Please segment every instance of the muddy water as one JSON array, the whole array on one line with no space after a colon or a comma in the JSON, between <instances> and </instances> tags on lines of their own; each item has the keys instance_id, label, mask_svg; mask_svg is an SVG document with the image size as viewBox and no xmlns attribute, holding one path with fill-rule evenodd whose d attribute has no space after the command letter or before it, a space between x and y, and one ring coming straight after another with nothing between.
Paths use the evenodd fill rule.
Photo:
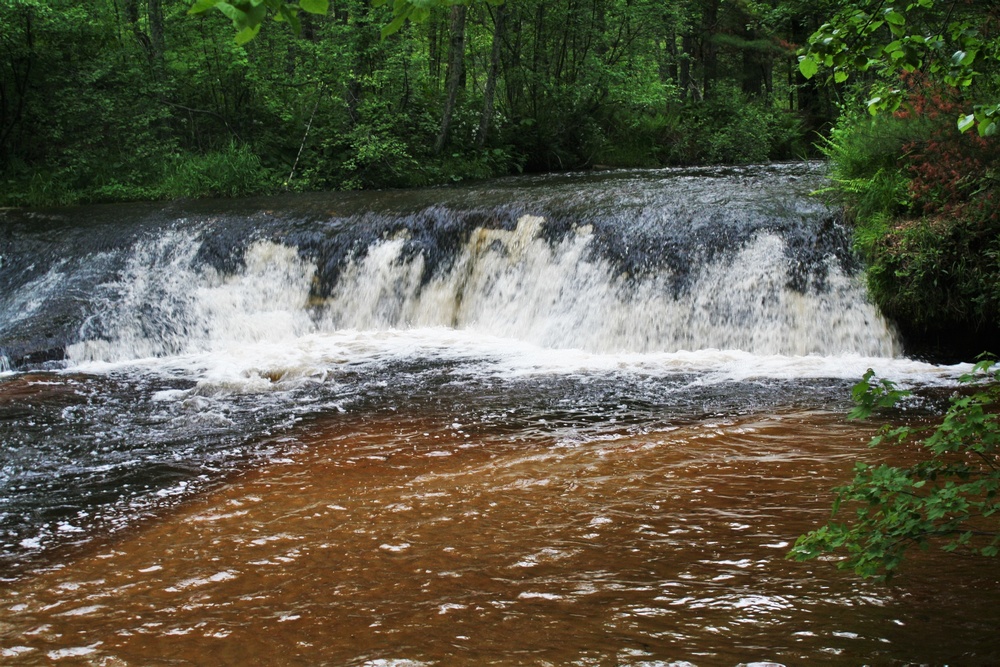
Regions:
<instances>
[{"instance_id":1,"label":"muddy water","mask_svg":"<svg viewBox=\"0 0 1000 667\"><path fill-rule=\"evenodd\" d=\"M540 428L506 429L493 420L461 425L444 410L424 405L414 414L388 409L361 417L323 417L305 426L289 440L286 455L186 504L179 511L67 563L13 584L2 593L0 643L7 664L184 665L731 665L769 661L781 664L995 664L1000 658L1000 586L991 566L929 556L915 559L902 583L892 587L858 581L825 563L795 564L782 558L795 536L827 516L830 485L842 480L868 431L823 411L787 411L778 415L709 419L655 430L621 429L581 438L555 437Z\"/></svg>"}]
</instances>

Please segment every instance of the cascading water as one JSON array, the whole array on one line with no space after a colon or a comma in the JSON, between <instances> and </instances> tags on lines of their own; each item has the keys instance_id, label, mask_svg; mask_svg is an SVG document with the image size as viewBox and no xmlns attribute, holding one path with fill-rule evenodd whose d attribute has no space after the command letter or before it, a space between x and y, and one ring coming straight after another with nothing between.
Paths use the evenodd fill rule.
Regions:
<instances>
[{"instance_id":1,"label":"cascading water","mask_svg":"<svg viewBox=\"0 0 1000 667\"><path fill-rule=\"evenodd\" d=\"M950 383L960 370L907 360L892 329L867 298L847 232L831 210L807 194L823 182L820 164L603 173L509 179L475 186L407 192L312 195L250 201L95 207L45 212L3 211L0 247L0 576L16 578L58 557L60 545L89 545L169 512L180 501L220 487L231 473L298 458L319 447L304 435L321 424L366 437L373 423L390 435L360 458L384 462L412 456L464 461L488 475L501 474L475 458L540 447L558 484L564 452L589 453L586 444L647 437L721 418L843 407L851 385L870 367L912 385ZM595 539L603 519L579 539ZM381 551L408 548L388 541ZM323 506L345 509L335 498ZM226 569L218 582L237 576Z\"/></svg>"},{"instance_id":2,"label":"cascading water","mask_svg":"<svg viewBox=\"0 0 1000 667\"><path fill-rule=\"evenodd\" d=\"M260 430L279 432L290 420L373 396L377 382L428 382L442 363L492 374L625 368L683 386L699 378L781 377L791 374L856 378L872 357L900 359L900 343L865 295L845 231L826 207L806 195L822 178L815 164L750 169L643 172L515 179L478 187L399 193L304 197L223 205L123 206L21 214L7 211L0 269L0 348L9 377L47 370L80 385L56 401L43 400L34 419L51 412L47 428L7 418L7 460L0 482L0 510L10 559L59 537L59 527L121 522L142 508L213 478L213 471L274 448L259 445ZM71 428L73 446L42 435L60 423ZM387 368L388 363L412 368L409 374Z\"/></svg>"},{"instance_id":3,"label":"cascading water","mask_svg":"<svg viewBox=\"0 0 1000 667\"><path fill-rule=\"evenodd\" d=\"M132 243L83 255L74 250L73 220L54 225L71 236L58 258L33 257L28 267L7 267L8 279L22 277L6 294L3 344L16 365L29 366L33 355L51 350L52 339L64 343L69 361L115 361L214 350L218 345L268 341L347 329L376 330L440 327L482 332L550 348L609 353L677 352L715 348L767 355L846 354L893 357L901 352L888 326L867 300L843 232L824 207L803 200L783 201L791 182L778 171L768 193L748 199L742 191L763 176L716 177L712 202L697 202L684 174L663 174L658 180L556 184L513 205L463 209L438 205L411 213L392 211L305 221L274 214L249 227L245 220L198 215L124 234ZM623 202L564 200L587 190L624 190ZM18 337L36 309L44 310L45 334L26 341ZM46 328L55 311L61 319L54 335ZM32 254L15 239L8 253ZM70 308L54 302L76 292Z\"/></svg>"}]
</instances>

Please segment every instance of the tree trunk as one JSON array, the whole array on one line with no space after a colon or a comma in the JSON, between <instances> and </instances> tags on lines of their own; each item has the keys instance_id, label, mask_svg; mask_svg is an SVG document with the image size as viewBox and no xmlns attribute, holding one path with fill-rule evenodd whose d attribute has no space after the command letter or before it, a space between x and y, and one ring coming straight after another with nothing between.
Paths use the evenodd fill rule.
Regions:
<instances>
[{"instance_id":1,"label":"tree trunk","mask_svg":"<svg viewBox=\"0 0 1000 667\"><path fill-rule=\"evenodd\" d=\"M703 67L702 71L703 77L702 92L703 98L707 100L711 97L714 84L718 76L718 47L715 41L715 37L718 27L718 16L719 4L718 0L710 0L706 3L703 23L702 44L702 59Z\"/></svg>"},{"instance_id":2,"label":"tree trunk","mask_svg":"<svg viewBox=\"0 0 1000 667\"><path fill-rule=\"evenodd\" d=\"M756 37L755 31L746 28L741 35L745 43L741 53L742 68L741 79L741 88L743 93L751 97L759 97L764 87L765 65L759 51L755 48L754 41Z\"/></svg>"},{"instance_id":3,"label":"tree trunk","mask_svg":"<svg viewBox=\"0 0 1000 667\"><path fill-rule=\"evenodd\" d=\"M123 0L123 13L135 38L142 48L155 73L159 73L162 68L165 45L162 0L147 0L146 5L147 20L149 32L144 31L140 23L140 13L139 0Z\"/></svg>"},{"instance_id":4,"label":"tree trunk","mask_svg":"<svg viewBox=\"0 0 1000 667\"><path fill-rule=\"evenodd\" d=\"M697 87L691 73L691 60L694 49L694 37L689 33L685 33L682 37L682 53L680 54L679 75L679 82L681 90L681 96L682 100L687 100L691 97L696 99L699 97Z\"/></svg>"},{"instance_id":5,"label":"tree trunk","mask_svg":"<svg viewBox=\"0 0 1000 667\"><path fill-rule=\"evenodd\" d=\"M677 32L673 29L669 27L666 31L665 48L665 54L661 60L660 69L660 78L661 82L672 82L676 85L680 85L679 53L677 42Z\"/></svg>"},{"instance_id":6,"label":"tree trunk","mask_svg":"<svg viewBox=\"0 0 1000 667\"><path fill-rule=\"evenodd\" d=\"M162 64L165 51L164 20L162 5L160 0L148 0L147 8L148 12L150 47L150 57L155 66Z\"/></svg>"},{"instance_id":7,"label":"tree trunk","mask_svg":"<svg viewBox=\"0 0 1000 667\"><path fill-rule=\"evenodd\" d=\"M817 84L819 78L806 79L799 71L798 67L794 67L795 88L797 92L797 110L804 123L805 130L810 133L818 133L823 121L821 93ZM798 43L805 43L812 31L804 20L792 20L792 39Z\"/></svg>"},{"instance_id":8,"label":"tree trunk","mask_svg":"<svg viewBox=\"0 0 1000 667\"><path fill-rule=\"evenodd\" d=\"M363 82L373 68L371 53L371 48L376 38L368 3L357 3L357 13L352 17L348 16L347 22L355 36L350 47L354 50L350 75L345 92L345 100L347 107L349 125L352 129L362 121L361 114L362 101L366 94Z\"/></svg>"},{"instance_id":9,"label":"tree trunk","mask_svg":"<svg viewBox=\"0 0 1000 667\"><path fill-rule=\"evenodd\" d=\"M484 103L477 138L477 147L482 149L485 145L494 109L494 103L496 82L499 71L504 19L505 15L505 5L499 5L496 10L494 20L495 24L492 45L490 64L484 91Z\"/></svg>"},{"instance_id":10,"label":"tree trunk","mask_svg":"<svg viewBox=\"0 0 1000 667\"><path fill-rule=\"evenodd\" d=\"M139 11L138 0L124 0L123 5L123 13L135 38L148 55L151 49L149 38L142 29L139 23Z\"/></svg>"},{"instance_id":11,"label":"tree trunk","mask_svg":"<svg viewBox=\"0 0 1000 667\"><path fill-rule=\"evenodd\" d=\"M465 22L467 10L466 5L458 4L451 8L449 57L446 98L442 116L441 128L434 147L434 155L440 154L447 142L452 116L457 99L463 77L465 30Z\"/></svg>"},{"instance_id":12,"label":"tree trunk","mask_svg":"<svg viewBox=\"0 0 1000 667\"><path fill-rule=\"evenodd\" d=\"M509 26L503 36L507 43L501 54L502 66L505 76L505 84L504 88L506 108L513 114L520 114L523 108L522 99L526 89L527 82L521 57L524 50L523 6L519 4L512 6L505 4L505 23Z\"/></svg>"},{"instance_id":13,"label":"tree trunk","mask_svg":"<svg viewBox=\"0 0 1000 667\"><path fill-rule=\"evenodd\" d=\"M24 133L22 121L27 100L30 93L30 81L35 57L33 23L33 14L30 9L22 10L24 19L24 55L20 57L11 54L9 64L13 80L9 89L6 81L0 79L0 155L4 156L0 166L4 166L15 151L7 149L12 145L21 144Z\"/></svg>"}]
</instances>

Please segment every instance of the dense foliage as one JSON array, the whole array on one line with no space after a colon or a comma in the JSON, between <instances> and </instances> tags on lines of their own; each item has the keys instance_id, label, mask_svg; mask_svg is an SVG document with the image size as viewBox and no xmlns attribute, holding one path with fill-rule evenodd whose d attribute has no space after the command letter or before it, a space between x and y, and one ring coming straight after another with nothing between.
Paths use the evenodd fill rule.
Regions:
<instances>
[{"instance_id":1,"label":"dense foliage","mask_svg":"<svg viewBox=\"0 0 1000 667\"><path fill-rule=\"evenodd\" d=\"M969 388L952 396L943 419L934 426L886 426L870 443L872 447L890 445L920 449L915 463L901 465L856 463L854 480L836 490L835 518L845 503L854 511L849 523L831 522L799 538L790 554L801 561L828 552L847 552L838 565L851 568L863 576L891 577L900 565L905 551L911 547L925 548L934 543L949 551L959 550L992 557L1000 553L1000 417L1000 370L992 360L978 363L973 372L961 379ZM859 406L850 414L854 418L868 418L876 409L891 407L910 392L898 390L890 380L876 380L870 370L852 392Z\"/></svg>"},{"instance_id":2,"label":"dense foliage","mask_svg":"<svg viewBox=\"0 0 1000 667\"><path fill-rule=\"evenodd\" d=\"M858 246L869 264L868 279L872 297L899 325L914 351L967 357L994 350L1000 334L1000 138L997 109L1000 102L1000 6L966 0L921 0L909 2L867 2L847 4L813 35L799 65L804 74L824 73L839 82L854 81L854 92L824 148L831 159L836 201L846 206L855 227Z\"/></svg>"},{"instance_id":3,"label":"dense foliage","mask_svg":"<svg viewBox=\"0 0 1000 667\"><path fill-rule=\"evenodd\" d=\"M666 4L653 0L527 0L497 5L485 1L466 4L310 0L286 17L280 11L294 4L272 0L225 3L183 0L0 0L0 177L5 205L212 195L236 195L260 191L424 185L529 170L753 161L799 156L808 150L810 133L831 117L832 104L825 88L800 76L794 46L819 25L824 3L691 0ZM192 5L209 11L189 15Z\"/></svg>"}]
</instances>

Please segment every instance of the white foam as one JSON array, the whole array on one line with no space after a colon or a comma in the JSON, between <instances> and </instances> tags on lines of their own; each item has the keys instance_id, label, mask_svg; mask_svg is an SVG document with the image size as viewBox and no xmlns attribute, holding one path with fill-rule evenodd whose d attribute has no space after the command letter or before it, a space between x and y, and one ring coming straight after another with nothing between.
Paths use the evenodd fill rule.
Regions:
<instances>
[{"instance_id":1,"label":"white foam","mask_svg":"<svg viewBox=\"0 0 1000 667\"><path fill-rule=\"evenodd\" d=\"M93 654L97 651L97 647L104 642L97 642L87 646L66 648L49 651L46 655L52 660L60 660L66 658L80 657Z\"/></svg>"},{"instance_id":2,"label":"white foam","mask_svg":"<svg viewBox=\"0 0 1000 667\"><path fill-rule=\"evenodd\" d=\"M579 375L623 373L656 377L673 374L687 376L694 386L758 380L831 379L857 380L871 367L881 376L903 383L949 384L971 368L968 364L941 366L901 357L882 357L853 354L831 355L765 355L736 350L706 349L694 351L627 353L599 353L576 349L552 349L521 340L499 337L472 331L436 327L378 331L343 330L325 333L310 333L294 339L224 346L209 352L111 362L100 360L75 364L74 370L104 374L124 367L172 378L185 378L197 382L193 390L164 390L155 396L160 401L182 402L219 393L256 393L293 390L311 384L335 382L340 373L416 359L460 364L454 372L485 376L514 378L550 375Z\"/></svg>"},{"instance_id":3,"label":"white foam","mask_svg":"<svg viewBox=\"0 0 1000 667\"><path fill-rule=\"evenodd\" d=\"M451 269L422 285L424 257L405 255L405 236L379 241L343 268L335 292L325 300L310 299L315 267L293 248L262 240L247 247L244 267L232 276L196 266L197 235L172 231L138 245L120 279L102 287L102 305L84 328L85 341L67 349L71 370L102 373L125 367L196 382L191 390L163 389L154 396L160 402L182 402L194 396L282 391L335 381L341 371L406 360L459 362L464 373L507 377L584 373L689 374L696 385L765 379L858 378L869 368L895 380L925 383L950 382L969 367L940 367L903 358L892 330L867 299L862 286L830 263L825 290L803 293L790 289L783 240L766 232L747 243L732 261L708 262L691 276L691 289L675 294L668 271L641 279L617 274L614 267L591 252L593 230L583 226L554 246L539 236L542 219L525 215L514 230L475 229Z\"/></svg>"},{"instance_id":4,"label":"white foam","mask_svg":"<svg viewBox=\"0 0 1000 667\"><path fill-rule=\"evenodd\" d=\"M899 345L886 322L868 301L862 285L831 262L825 291L803 294L788 287L788 263L780 236L763 233L746 245L732 261L707 263L693 276L690 290L675 295L668 270L640 279L618 274L608 262L592 256L593 233L584 226L555 246L539 236L542 218L523 216L514 231L478 229L471 236L452 269L421 285L423 257L406 258L404 237L376 243L362 259L348 265L326 307L320 328L384 329L440 326L477 331L533 343L547 349L583 349L595 352L645 352L705 349L739 349L758 354L806 355L848 353L891 357L899 355Z\"/></svg>"}]
</instances>

